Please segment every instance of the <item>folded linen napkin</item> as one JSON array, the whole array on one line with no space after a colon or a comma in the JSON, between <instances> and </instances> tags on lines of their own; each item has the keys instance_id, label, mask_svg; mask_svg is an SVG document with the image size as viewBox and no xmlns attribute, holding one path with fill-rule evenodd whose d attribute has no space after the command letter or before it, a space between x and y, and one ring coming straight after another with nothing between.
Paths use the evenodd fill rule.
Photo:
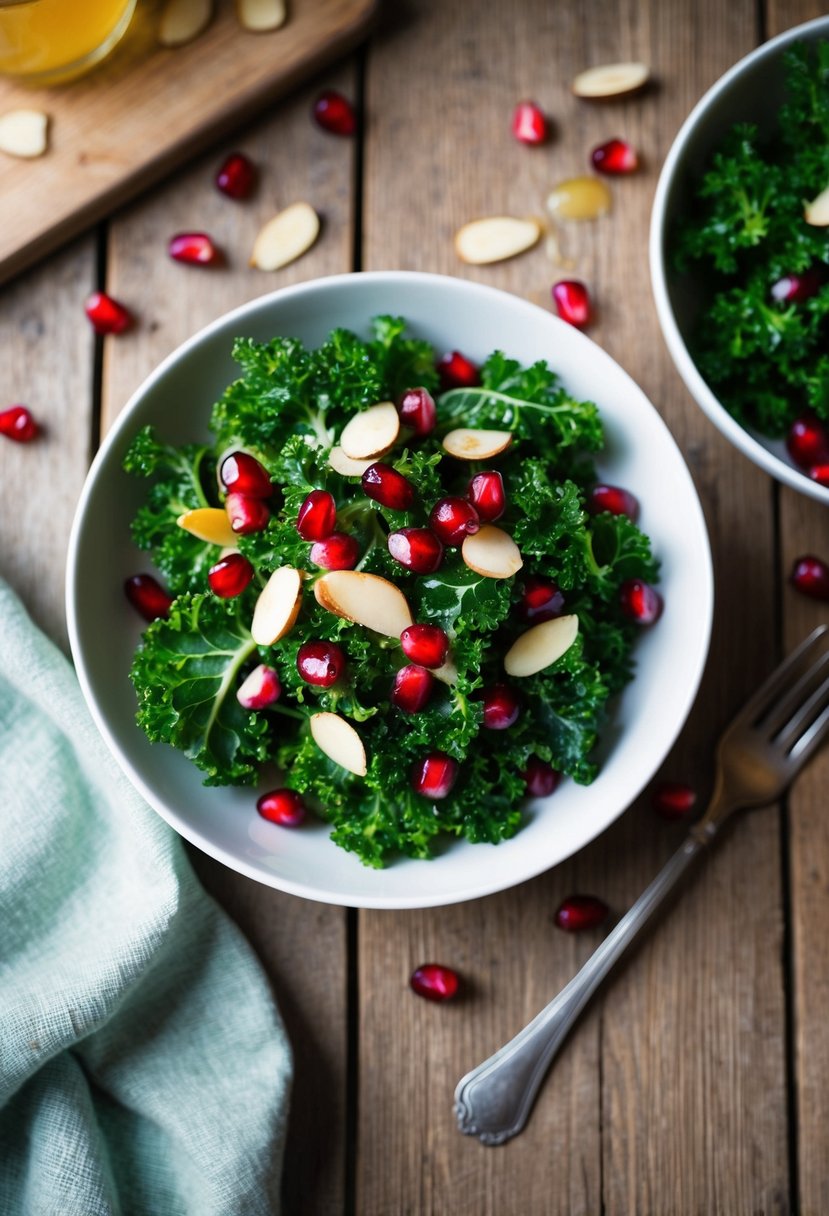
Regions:
<instances>
[{"instance_id":1,"label":"folded linen napkin","mask_svg":"<svg viewBox=\"0 0 829 1216\"><path fill-rule=\"evenodd\" d=\"M60 652L35 628L8 587L0 580L0 1212L9 1216L235 1216L273 1215L279 1208L278 1193L291 1067L290 1050L260 966L239 931L200 888L177 836L142 801L112 760L88 714L72 669Z\"/></svg>"}]
</instances>

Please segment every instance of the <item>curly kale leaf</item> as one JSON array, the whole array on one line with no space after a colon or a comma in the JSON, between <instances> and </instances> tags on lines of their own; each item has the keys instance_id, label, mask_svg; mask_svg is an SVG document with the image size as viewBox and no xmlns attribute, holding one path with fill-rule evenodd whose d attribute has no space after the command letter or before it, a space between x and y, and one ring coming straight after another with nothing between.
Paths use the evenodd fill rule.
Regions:
<instances>
[{"instance_id":1,"label":"curly kale leaf","mask_svg":"<svg viewBox=\"0 0 829 1216\"><path fill-rule=\"evenodd\" d=\"M650 539L628 516L603 513L594 518L589 536L589 567L585 585L587 592L606 602L611 600L615 603L621 583L632 578L639 578L651 584L659 580L659 564L652 552Z\"/></svg>"},{"instance_id":2,"label":"curly kale leaf","mask_svg":"<svg viewBox=\"0 0 829 1216\"><path fill-rule=\"evenodd\" d=\"M403 318L388 316L377 316L372 321L374 340L370 345L371 352L381 369L386 396L394 400L409 387L424 387L434 394L438 386L439 379L435 366L434 352L430 343L423 340L403 337L407 325Z\"/></svg>"}]
</instances>

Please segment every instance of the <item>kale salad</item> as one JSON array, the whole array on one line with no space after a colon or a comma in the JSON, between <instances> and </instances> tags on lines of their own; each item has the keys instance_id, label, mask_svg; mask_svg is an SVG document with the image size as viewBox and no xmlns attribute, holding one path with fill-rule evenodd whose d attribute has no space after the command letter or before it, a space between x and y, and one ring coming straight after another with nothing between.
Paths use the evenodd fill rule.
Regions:
<instances>
[{"instance_id":1,"label":"kale salad","mask_svg":"<svg viewBox=\"0 0 829 1216\"><path fill-rule=\"evenodd\" d=\"M233 352L242 372L211 410L212 443L172 446L148 427L136 434L125 458L126 471L150 479L145 503L133 522L134 541L151 554L157 573L127 580L127 595L149 622L131 665L140 725L150 740L179 748L202 772L205 785L258 784L260 815L286 827L298 826L308 810L331 823L333 840L369 866L380 867L401 856L429 858L452 837L495 844L521 827L525 797L551 793L562 776L589 784L598 773L593 751L610 699L632 675L631 652L637 630L659 618L658 565L647 536L636 526L637 501L629 490L600 483L592 458L604 446L601 419L594 403L573 399L545 361L525 367L497 350L478 368L457 350L439 360L430 344L407 334L403 319L375 317L368 340L338 328L315 350L284 336L262 343L239 338Z\"/></svg>"}]
</instances>

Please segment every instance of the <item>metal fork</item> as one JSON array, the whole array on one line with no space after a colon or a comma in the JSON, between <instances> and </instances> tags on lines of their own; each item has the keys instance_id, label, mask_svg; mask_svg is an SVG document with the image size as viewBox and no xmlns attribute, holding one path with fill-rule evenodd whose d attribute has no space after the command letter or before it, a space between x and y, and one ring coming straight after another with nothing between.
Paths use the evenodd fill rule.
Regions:
<instances>
[{"instance_id":1,"label":"metal fork","mask_svg":"<svg viewBox=\"0 0 829 1216\"><path fill-rule=\"evenodd\" d=\"M823 625L806 638L760 687L725 730L718 745L716 781L710 804L682 845L568 985L526 1027L496 1053L462 1078L455 1091L455 1110L460 1130L488 1145L500 1145L521 1131L549 1066L585 1005L666 899L695 858L705 850L735 810L768 805L783 793L829 733L829 627Z\"/></svg>"}]
</instances>

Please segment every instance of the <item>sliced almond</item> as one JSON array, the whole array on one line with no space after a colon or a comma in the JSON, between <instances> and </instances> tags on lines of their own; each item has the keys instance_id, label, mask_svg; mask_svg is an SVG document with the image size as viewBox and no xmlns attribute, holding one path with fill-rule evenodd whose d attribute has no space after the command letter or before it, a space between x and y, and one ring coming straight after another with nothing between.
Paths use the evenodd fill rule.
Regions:
<instances>
[{"instance_id":1,"label":"sliced almond","mask_svg":"<svg viewBox=\"0 0 829 1216\"><path fill-rule=\"evenodd\" d=\"M177 520L178 525L202 541L228 548L235 548L239 538L232 528L226 511L222 508L205 507L193 509L179 516Z\"/></svg>"},{"instance_id":2,"label":"sliced almond","mask_svg":"<svg viewBox=\"0 0 829 1216\"><path fill-rule=\"evenodd\" d=\"M167 0L160 17L158 29L158 41L165 47L177 47L192 41L204 31L212 17L212 0Z\"/></svg>"},{"instance_id":3,"label":"sliced almond","mask_svg":"<svg viewBox=\"0 0 829 1216\"><path fill-rule=\"evenodd\" d=\"M446 684L453 685L457 682L458 676L458 672L454 662L450 657L442 666L431 670L431 674L437 679Z\"/></svg>"},{"instance_id":4,"label":"sliced almond","mask_svg":"<svg viewBox=\"0 0 829 1216\"><path fill-rule=\"evenodd\" d=\"M598 66L584 71L575 77L572 83L572 91L576 96L586 99L610 99L635 93L644 87L650 76L648 67L639 61Z\"/></svg>"},{"instance_id":5,"label":"sliced almond","mask_svg":"<svg viewBox=\"0 0 829 1216\"><path fill-rule=\"evenodd\" d=\"M317 745L328 757L347 770L360 776L365 776L367 769L366 753L362 740L354 727L339 715L329 712L321 712L310 716L310 728L312 736Z\"/></svg>"},{"instance_id":6,"label":"sliced almond","mask_svg":"<svg viewBox=\"0 0 829 1216\"><path fill-rule=\"evenodd\" d=\"M237 17L242 27L251 32L266 32L280 28L285 22L287 14L286 6L283 0L236 0Z\"/></svg>"},{"instance_id":7,"label":"sliced almond","mask_svg":"<svg viewBox=\"0 0 829 1216\"><path fill-rule=\"evenodd\" d=\"M579 628L578 616L572 614L545 621L528 629L517 639L504 657L504 668L507 674L516 677L527 677L545 669L560 658L575 641Z\"/></svg>"},{"instance_id":8,"label":"sliced almond","mask_svg":"<svg viewBox=\"0 0 829 1216\"><path fill-rule=\"evenodd\" d=\"M523 562L519 549L511 537L501 529L491 524L484 524L477 533L469 535L464 539L461 549L462 558L469 568L485 577L498 578L509 578L522 568Z\"/></svg>"},{"instance_id":9,"label":"sliced almond","mask_svg":"<svg viewBox=\"0 0 829 1216\"><path fill-rule=\"evenodd\" d=\"M821 227L829 226L829 187L827 187L810 202L805 205L804 216L806 222L811 225Z\"/></svg>"},{"instance_id":10,"label":"sliced almond","mask_svg":"<svg viewBox=\"0 0 829 1216\"><path fill-rule=\"evenodd\" d=\"M291 205L268 221L260 231L255 241L250 260L251 266L264 271L271 271L281 268L299 257L313 245L319 233L320 223L318 215L310 205L303 201Z\"/></svg>"},{"instance_id":11,"label":"sliced almond","mask_svg":"<svg viewBox=\"0 0 829 1216\"><path fill-rule=\"evenodd\" d=\"M314 586L315 597L321 606L336 615L352 621L380 634L397 639L405 628L414 623L406 598L395 584L379 576L354 570L329 571L317 580Z\"/></svg>"},{"instance_id":12,"label":"sliced almond","mask_svg":"<svg viewBox=\"0 0 829 1216\"><path fill-rule=\"evenodd\" d=\"M345 455L354 460L365 460L374 459L388 451L392 447L398 436L400 427L400 419L394 403L386 401L376 404L354 415L345 426L340 437L340 445Z\"/></svg>"},{"instance_id":13,"label":"sliced almond","mask_svg":"<svg viewBox=\"0 0 829 1216\"><path fill-rule=\"evenodd\" d=\"M300 608L302 593L302 577L299 571L287 565L274 571L257 599L251 626L251 635L258 646L272 646L288 633L295 623Z\"/></svg>"},{"instance_id":14,"label":"sliced almond","mask_svg":"<svg viewBox=\"0 0 829 1216\"><path fill-rule=\"evenodd\" d=\"M341 446L335 446L329 454L328 463L332 468L343 476L360 477L373 462L372 460L354 460L345 454Z\"/></svg>"},{"instance_id":15,"label":"sliced almond","mask_svg":"<svg viewBox=\"0 0 829 1216\"><path fill-rule=\"evenodd\" d=\"M510 446L513 437L510 432L464 428L460 428L448 432L441 441L445 451L458 459L470 461L487 460L503 452Z\"/></svg>"},{"instance_id":16,"label":"sliced almond","mask_svg":"<svg viewBox=\"0 0 829 1216\"><path fill-rule=\"evenodd\" d=\"M497 216L471 221L458 230L454 239L456 254L467 264L487 264L507 259L522 253L536 244L541 234L541 225L535 219L521 219L505 216Z\"/></svg>"},{"instance_id":17,"label":"sliced almond","mask_svg":"<svg viewBox=\"0 0 829 1216\"><path fill-rule=\"evenodd\" d=\"M40 111L32 109L16 109L0 116L0 151L15 157L30 159L43 155L47 148L48 115Z\"/></svg>"}]
</instances>

